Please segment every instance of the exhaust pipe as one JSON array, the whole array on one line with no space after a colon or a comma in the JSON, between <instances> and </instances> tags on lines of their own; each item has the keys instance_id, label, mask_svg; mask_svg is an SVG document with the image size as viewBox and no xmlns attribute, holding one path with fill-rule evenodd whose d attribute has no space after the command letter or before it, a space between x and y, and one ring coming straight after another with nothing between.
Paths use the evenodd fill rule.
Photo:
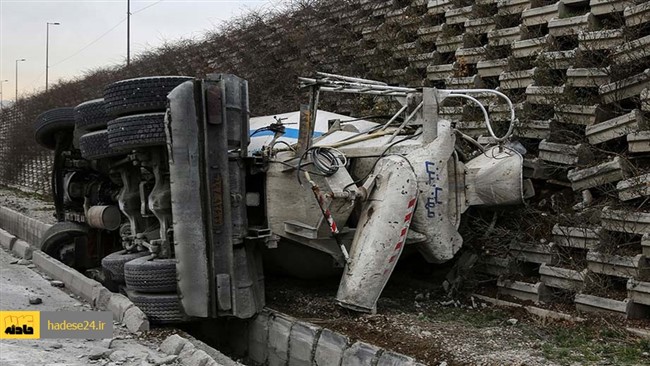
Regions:
<instances>
[{"instance_id":1,"label":"exhaust pipe","mask_svg":"<svg viewBox=\"0 0 650 366\"><path fill-rule=\"evenodd\" d=\"M350 256L342 277L336 298L337 303L342 306L359 312L376 312L376 303L393 271L403 249L417 199L417 181L413 168L404 157L394 155L380 159L375 170L375 186L364 206L351 247Z\"/></svg>"},{"instance_id":2,"label":"exhaust pipe","mask_svg":"<svg viewBox=\"0 0 650 366\"><path fill-rule=\"evenodd\" d=\"M109 230L110 231L118 229L121 223L121 215L119 207L110 205L112 206L92 206L88 208L85 214L87 223L90 227Z\"/></svg>"}]
</instances>

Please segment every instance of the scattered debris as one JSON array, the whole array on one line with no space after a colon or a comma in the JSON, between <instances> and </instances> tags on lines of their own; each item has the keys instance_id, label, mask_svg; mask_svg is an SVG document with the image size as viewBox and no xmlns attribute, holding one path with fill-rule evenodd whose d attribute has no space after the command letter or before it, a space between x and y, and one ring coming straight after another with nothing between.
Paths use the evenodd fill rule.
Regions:
<instances>
[{"instance_id":1,"label":"scattered debris","mask_svg":"<svg viewBox=\"0 0 650 366\"><path fill-rule=\"evenodd\" d=\"M33 305L37 305L42 303L42 299L40 297L34 296L29 296L29 304Z\"/></svg>"},{"instance_id":2,"label":"scattered debris","mask_svg":"<svg viewBox=\"0 0 650 366\"><path fill-rule=\"evenodd\" d=\"M65 287L65 285L62 281L58 280L54 280L50 281L50 284L55 287L59 287L61 288Z\"/></svg>"},{"instance_id":3,"label":"scattered debris","mask_svg":"<svg viewBox=\"0 0 650 366\"><path fill-rule=\"evenodd\" d=\"M518 320L514 318L512 318L507 320L507 323L514 326L515 325L518 323Z\"/></svg>"}]
</instances>

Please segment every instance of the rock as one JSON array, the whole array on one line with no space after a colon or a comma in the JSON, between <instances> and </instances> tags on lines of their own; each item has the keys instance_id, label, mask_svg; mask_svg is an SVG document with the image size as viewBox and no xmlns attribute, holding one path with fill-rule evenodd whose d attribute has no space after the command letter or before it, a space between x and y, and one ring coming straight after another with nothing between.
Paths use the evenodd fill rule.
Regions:
<instances>
[{"instance_id":1,"label":"rock","mask_svg":"<svg viewBox=\"0 0 650 366\"><path fill-rule=\"evenodd\" d=\"M442 361L439 365L440 366L447 366L448 365L446 361Z\"/></svg>"},{"instance_id":2,"label":"rock","mask_svg":"<svg viewBox=\"0 0 650 366\"><path fill-rule=\"evenodd\" d=\"M63 347L62 344L58 343L53 343L55 344L50 345L50 348L55 349L61 349Z\"/></svg>"},{"instance_id":3,"label":"rock","mask_svg":"<svg viewBox=\"0 0 650 366\"><path fill-rule=\"evenodd\" d=\"M163 357L158 357L152 354L149 354L148 358L147 356L147 361L155 366L165 365L170 364L176 361L178 357L177 355L170 355Z\"/></svg>"},{"instance_id":4,"label":"rock","mask_svg":"<svg viewBox=\"0 0 650 366\"><path fill-rule=\"evenodd\" d=\"M46 275L43 275L43 278L47 281L49 281L54 280L52 278Z\"/></svg>"},{"instance_id":5,"label":"rock","mask_svg":"<svg viewBox=\"0 0 650 366\"><path fill-rule=\"evenodd\" d=\"M27 265L31 264L31 261L29 260L23 259L19 259L21 260L18 260L17 264L20 265Z\"/></svg>"},{"instance_id":6,"label":"rock","mask_svg":"<svg viewBox=\"0 0 650 366\"><path fill-rule=\"evenodd\" d=\"M431 332L427 331L423 331L422 330L421 335L425 337L429 337L433 334Z\"/></svg>"},{"instance_id":7,"label":"rock","mask_svg":"<svg viewBox=\"0 0 650 366\"><path fill-rule=\"evenodd\" d=\"M28 267L26 268L34 269L32 268L36 268L36 265L32 264L30 264L26 266Z\"/></svg>"},{"instance_id":8,"label":"rock","mask_svg":"<svg viewBox=\"0 0 650 366\"><path fill-rule=\"evenodd\" d=\"M115 352L110 353L109 358L110 360L116 363L121 363L126 362L128 354L124 351L120 350L113 351Z\"/></svg>"},{"instance_id":9,"label":"rock","mask_svg":"<svg viewBox=\"0 0 650 366\"><path fill-rule=\"evenodd\" d=\"M13 260L9 263L12 264L16 264L20 261L16 259L17 260Z\"/></svg>"},{"instance_id":10,"label":"rock","mask_svg":"<svg viewBox=\"0 0 650 366\"><path fill-rule=\"evenodd\" d=\"M37 305L42 303L42 299L40 297L34 296L29 296L29 304L33 305Z\"/></svg>"},{"instance_id":11,"label":"rock","mask_svg":"<svg viewBox=\"0 0 650 366\"><path fill-rule=\"evenodd\" d=\"M421 300L425 299L424 298L424 295L422 293L418 293L417 295L416 293L415 299L416 301Z\"/></svg>"},{"instance_id":12,"label":"rock","mask_svg":"<svg viewBox=\"0 0 650 366\"><path fill-rule=\"evenodd\" d=\"M97 347L90 350L88 354L88 358L91 360L97 360L105 357L111 353L111 349L101 347Z\"/></svg>"},{"instance_id":13,"label":"rock","mask_svg":"<svg viewBox=\"0 0 650 366\"><path fill-rule=\"evenodd\" d=\"M508 324L512 325L516 325L518 322L518 320L514 318L510 318L512 319L508 319L507 322Z\"/></svg>"},{"instance_id":14,"label":"rock","mask_svg":"<svg viewBox=\"0 0 650 366\"><path fill-rule=\"evenodd\" d=\"M51 285L55 287L59 287L61 288L65 287L65 285L62 281L56 280L52 280L50 283Z\"/></svg>"}]
</instances>

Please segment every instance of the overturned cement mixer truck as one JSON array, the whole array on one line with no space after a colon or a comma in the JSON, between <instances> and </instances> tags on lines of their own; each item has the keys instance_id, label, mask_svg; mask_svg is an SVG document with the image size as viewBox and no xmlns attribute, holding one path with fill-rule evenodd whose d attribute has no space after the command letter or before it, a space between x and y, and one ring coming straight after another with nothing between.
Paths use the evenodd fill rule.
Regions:
<instances>
[{"instance_id":1,"label":"overturned cement mixer truck","mask_svg":"<svg viewBox=\"0 0 650 366\"><path fill-rule=\"evenodd\" d=\"M57 222L41 239L42 251L100 280L112 290L125 292L154 322L178 322L196 318L230 316L247 319L261 310L265 303L263 261L305 278L335 271L341 276L336 303L359 312L372 312L405 246L416 248L431 264L451 260L464 243L457 230L461 215L470 205L516 205L532 194L529 182L522 180L522 155L507 142L516 119L510 100L498 91L421 89L388 86L382 82L322 73L313 77L300 79L301 86L309 92L309 104L297 112L249 119L247 81L233 75L215 74L199 79L184 77L152 77L124 80L106 86L103 98L87 101L73 108L57 108L41 114L35 123L35 141L54 152L52 186ZM395 109L393 117L378 123L319 110L319 96L326 92L361 94L373 98L389 98ZM492 145L483 145L454 128L453 123L438 117L438 105L449 98L461 98L477 104L483 113ZM504 136L496 136L476 93L501 98L510 106L511 124ZM480 152L468 160L455 148L458 139L468 140Z\"/></svg>"}]
</instances>

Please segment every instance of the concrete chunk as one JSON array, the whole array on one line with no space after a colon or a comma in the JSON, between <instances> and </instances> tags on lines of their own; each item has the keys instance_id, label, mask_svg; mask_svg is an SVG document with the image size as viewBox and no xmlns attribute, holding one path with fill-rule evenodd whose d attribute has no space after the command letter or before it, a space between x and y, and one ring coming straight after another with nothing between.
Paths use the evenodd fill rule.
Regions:
<instances>
[{"instance_id":1,"label":"concrete chunk","mask_svg":"<svg viewBox=\"0 0 650 366\"><path fill-rule=\"evenodd\" d=\"M316 345L317 338L322 329L311 325L307 323L296 323L291 329L289 344L289 366L308 366L312 365L312 359L313 357L312 352Z\"/></svg>"},{"instance_id":2,"label":"concrete chunk","mask_svg":"<svg viewBox=\"0 0 650 366\"><path fill-rule=\"evenodd\" d=\"M185 345L189 343L189 341L176 334L173 334L165 339L160 346L162 352L171 355L179 355Z\"/></svg>"},{"instance_id":3,"label":"concrete chunk","mask_svg":"<svg viewBox=\"0 0 650 366\"><path fill-rule=\"evenodd\" d=\"M268 348L267 348L269 332L269 315L266 313L259 313L254 319L249 322L248 331L248 342L249 346L248 355L251 360L258 364L263 364L267 361L268 355Z\"/></svg>"},{"instance_id":4,"label":"concrete chunk","mask_svg":"<svg viewBox=\"0 0 650 366\"><path fill-rule=\"evenodd\" d=\"M122 322L129 330L130 332L135 333L143 332L149 330L149 322L147 317L137 306L132 306L125 311Z\"/></svg>"},{"instance_id":5,"label":"concrete chunk","mask_svg":"<svg viewBox=\"0 0 650 366\"><path fill-rule=\"evenodd\" d=\"M107 309L113 313L114 320L121 322L123 321L125 313L130 307L134 306L132 302L127 298L123 295L119 294L112 294L109 300L107 305Z\"/></svg>"},{"instance_id":6,"label":"concrete chunk","mask_svg":"<svg viewBox=\"0 0 650 366\"><path fill-rule=\"evenodd\" d=\"M278 366L287 364L289 357L289 341L290 331L294 322L284 317L273 315L269 317L268 356L268 366Z\"/></svg>"},{"instance_id":7,"label":"concrete chunk","mask_svg":"<svg viewBox=\"0 0 650 366\"><path fill-rule=\"evenodd\" d=\"M17 239L15 236L6 231L2 229L0 229L0 245L7 250L10 250Z\"/></svg>"},{"instance_id":8,"label":"concrete chunk","mask_svg":"<svg viewBox=\"0 0 650 366\"><path fill-rule=\"evenodd\" d=\"M32 259L32 256L33 250L30 245L30 244L22 240L18 239L14 243L11 250L13 254L24 259Z\"/></svg>"},{"instance_id":9,"label":"concrete chunk","mask_svg":"<svg viewBox=\"0 0 650 366\"><path fill-rule=\"evenodd\" d=\"M344 351L343 358L343 365L350 366L362 366L371 365L375 359L379 357L378 353L380 350L380 348L374 346L363 342L357 342Z\"/></svg>"}]
</instances>

